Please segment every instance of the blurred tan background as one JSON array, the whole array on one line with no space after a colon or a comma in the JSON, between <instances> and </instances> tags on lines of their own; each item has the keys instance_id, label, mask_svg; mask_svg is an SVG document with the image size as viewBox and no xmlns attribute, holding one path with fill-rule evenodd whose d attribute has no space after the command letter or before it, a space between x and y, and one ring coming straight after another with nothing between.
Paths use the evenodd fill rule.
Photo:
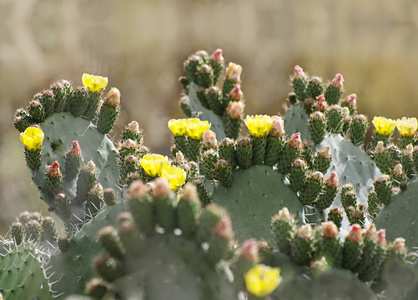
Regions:
<instances>
[{"instance_id":1,"label":"blurred tan background","mask_svg":"<svg viewBox=\"0 0 418 300\"><path fill-rule=\"evenodd\" d=\"M311 75L320 75L326 83L339 71L345 78L345 95L356 93L358 97L359 111L372 119L375 114L393 118L418 116L418 1L368 0L339 1L231 0L206 1L166 0L89 1L73 0L66 1L46 0L0 0L0 204L0 234L4 236L9 225L21 210L46 210L40 201L25 164L23 146L12 124L14 111L20 107L25 107L35 93L49 87L55 80L66 79L77 85L81 85L81 75L85 72L109 77L109 87L116 86L121 90L123 110L114 133L116 139L122 125L136 119L146 133L145 143L154 152L168 154L171 135L166 125L169 118L183 116L177 104L182 89L177 80L182 73L182 64L189 54L201 49L211 52L218 48L223 48L226 62L232 61L243 65L243 89L246 99L246 114L273 114L281 112L287 93L291 90L289 78L296 63Z\"/></svg>"}]
</instances>

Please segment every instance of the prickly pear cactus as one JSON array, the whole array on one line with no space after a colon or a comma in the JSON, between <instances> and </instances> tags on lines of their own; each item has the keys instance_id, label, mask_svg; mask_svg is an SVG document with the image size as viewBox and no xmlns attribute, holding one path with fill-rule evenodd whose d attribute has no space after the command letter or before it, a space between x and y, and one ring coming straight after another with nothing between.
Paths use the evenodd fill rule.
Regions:
<instances>
[{"instance_id":1,"label":"prickly pear cactus","mask_svg":"<svg viewBox=\"0 0 418 300\"><path fill-rule=\"evenodd\" d=\"M38 249L27 241L19 245L6 245L7 253L0 256L0 264L2 271L0 274L0 279L1 287L0 291L4 298L13 300L24 299L54 299L50 283L43 267L43 259L42 255Z\"/></svg>"},{"instance_id":2,"label":"prickly pear cactus","mask_svg":"<svg viewBox=\"0 0 418 300\"><path fill-rule=\"evenodd\" d=\"M107 83L107 78L83 74L83 87L74 90L70 83L63 81L52 85L51 90L42 94L36 94L26 113L22 108L16 112L15 123L16 128L21 132L21 139L25 146L25 151L32 178L40 193L42 198L51 209L56 212L68 227L74 230L92 212L86 211L86 203L90 190L99 182L102 188L111 188L115 190L119 180L119 169L117 152L113 144L106 135L112 127L119 110L120 92L114 88L109 91L103 104L99 106L100 95ZM34 145L33 130L28 132L29 126L40 126L40 143ZM34 168L33 160L37 161ZM57 199L58 194L64 195ZM86 175L85 168L89 170Z\"/></svg>"}]
</instances>

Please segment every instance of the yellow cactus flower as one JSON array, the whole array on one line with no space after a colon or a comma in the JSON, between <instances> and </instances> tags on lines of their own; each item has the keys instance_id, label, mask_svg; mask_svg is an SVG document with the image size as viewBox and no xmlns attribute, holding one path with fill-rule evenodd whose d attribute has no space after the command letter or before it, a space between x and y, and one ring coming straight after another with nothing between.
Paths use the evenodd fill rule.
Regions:
<instances>
[{"instance_id":1,"label":"yellow cactus flower","mask_svg":"<svg viewBox=\"0 0 418 300\"><path fill-rule=\"evenodd\" d=\"M106 87L108 83L108 78L106 77L92 75L84 73L82 76L82 85L87 88L90 92L97 93L101 93Z\"/></svg>"},{"instance_id":2,"label":"yellow cactus flower","mask_svg":"<svg viewBox=\"0 0 418 300\"><path fill-rule=\"evenodd\" d=\"M377 134L384 135L391 135L395 129L396 125L396 123L395 121L391 119L387 119L384 117L374 117L372 122L376 131Z\"/></svg>"},{"instance_id":3,"label":"yellow cactus flower","mask_svg":"<svg viewBox=\"0 0 418 300\"><path fill-rule=\"evenodd\" d=\"M167 166L164 166L161 173L161 177L167 179L169 183L171 188L175 191L177 191L184 183L186 179L186 172L182 169L178 167L170 165L165 165Z\"/></svg>"},{"instance_id":4,"label":"yellow cactus flower","mask_svg":"<svg viewBox=\"0 0 418 300\"><path fill-rule=\"evenodd\" d=\"M388 136L392 134L396 126L396 122L394 120L385 118L386 117L374 117L372 121L373 124L375 128L376 133L381 135Z\"/></svg>"},{"instance_id":5,"label":"yellow cactus flower","mask_svg":"<svg viewBox=\"0 0 418 300\"><path fill-rule=\"evenodd\" d=\"M172 119L168 121L168 126L169 128L175 136L182 136L186 134L187 130L187 119Z\"/></svg>"},{"instance_id":6,"label":"yellow cactus flower","mask_svg":"<svg viewBox=\"0 0 418 300\"><path fill-rule=\"evenodd\" d=\"M195 140L201 140L205 131L210 129L211 128L211 124L207 121L202 121L196 118L191 118L193 119L187 119L187 135L191 138Z\"/></svg>"},{"instance_id":7,"label":"yellow cactus flower","mask_svg":"<svg viewBox=\"0 0 418 300\"><path fill-rule=\"evenodd\" d=\"M153 177L157 177L161 176L162 169L169 164L167 156L163 156L158 154L145 154L140 161L140 163L142 167L149 176Z\"/></svg>"},{"instance_id":8,"label":"yellow cactus flower","mask_svg":"<svg viewBox=\"0 0 418 300\"><path fill-rule=\"evenodd\" d=\"M264 297L272 293L278 286L281 283L282 279L280 276L280 270L277 268L272 268L266 265L258 264L247 272L244 277L246 285L247 290L258 297Z\"/></svg>"},{"instance_id":9,"label":"yellow cactus flower","mask_svg":"<svg viewBox=\"0 0 418 300\"><path fill-rule=\"evenodd\" d=\"M245 120L245 124L248 128L251 135L251 136L256 137L262 137L267 136L273 124L273 121L270 116L264 115L260 115L250 116L248 114Z\"/></svg>"},{"instance_id":10,"label":"yellow cactus flower","mask_svg":"<svg viewBox=\"0 0 418 300\"><path fill-rule=\"evenodd\" d=\"M44 135L43 130L37 127L28 127L25 131L20 134L20 138L23 143L29 151L36 151L40 149L42 145L42 143L44 139Z\"/></svg>"},{"instance_id":11,"label":"yellow cactus flower","mask_svg":"<svg viewBox=\"0 0 418 300\"><path fill-rule=\"evenodd\" d=\"M399 132L402 137L413 137L418 127L418 123L416 118L408 118L404 117L401 119L396 121L396 125Z\"/></svg>"}]
</instances>

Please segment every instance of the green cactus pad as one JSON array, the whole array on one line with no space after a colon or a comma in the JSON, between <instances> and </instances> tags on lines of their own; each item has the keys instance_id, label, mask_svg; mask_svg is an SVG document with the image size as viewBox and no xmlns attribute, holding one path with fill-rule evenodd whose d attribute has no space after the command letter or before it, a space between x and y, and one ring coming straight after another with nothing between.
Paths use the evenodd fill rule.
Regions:
<instances>
[{"instance_id":1,"label":"green cactus pad","mask_svg":"<svg viewBox=\"0 0 418 300\"><path fill-rule=\"evenodd\" d=\"M48 273L51 278L51 282L55 282L52 289L62 296L57 299L65 299L66 296L73 294L84 294L85 285L91 279L96 276L92 266L94 257L103 251L97 240L97 233L102 227L115 224L119 213L123 211L127 211L127 206L125 201L106 208L102 211L93 219L84 225L73 237L69 239L69 247L67 252L63 253L57 249L55 253L51 255L50 259L46 265L48 269Z\"/></svg>"},{"instance_id":2,"label":"green cactus pad","mask_svg":"<svg viewBox=\"0 0 418 300\"><path fill-rule=\"evenodd\" d=\"M0 256L0 267L1 265L0 280L1 284L0 291L4 298L8 300L19 300L26 299L30 300L43 299L41 300L55 299L51 291L51 286L45 273L39 252L34 246L25 242L20 245L4 245L4 249L7 250L5 254Z\"/></svg>"},{"instance_id":3,"label":"green cactus pad","mask_svg":"<svg viewBox=\"0 0 418 300\"><path fill-rule=\"evenodd\" d=\"M215 132L217 140L219 141L226 137L225 130L226 130L225 125L223 121L221 116L217 115L212 111L204 108L198 99L196 93L198 87L193 81L189 85L189 92L188 94L190 102L191 117L197 117L202 120L208 120L211 125L211 130Z\"/></svg>"},{"instance_id":4,"label":"green cactus pad","mask_svg":"<svg viewBox=\"0 0 418 300\"><path fill-rule=\"evenodd\" d=\"M303 103L298 102L287 109L284 118L284 125L286 136L290 137L294 133L300 132L301 136L301 140L305 141L306 140L310 142L311 138L310 132L308 126L308 120L309 116L306 113L303 107Z\"/></svg>"},{"instance_id":5,"label":"green cactus pad","mask_svg":"<svg viewBox=\"0 0 418 300\"><path fill-rule=\"evenodd\" d=\"M211 197L213 201L227 209L230 215L236 238L241 242L249 238L255 237L258 239L264 238L270 240L272 236L269 229L271 217L284 207L288 208L290 212L302 216L303 208L295 192L283 183L284 176L268 166L260 165L256 165L244 170L234 171L234 180L230 188L226 189L219 185L214 191Z\"/></svg>"},{"instance_id":6,"label":"green cactus pad","mask_svg":"<svg viewBox=\"0 0 418 300\"><path fill-rule=\"evenodd\" d=\"M59 113L48 117L41 125L45 135L45 139L43 143L43 156L42 165L39 171L31 171L33 180L35 184L39 188L42 198L48 206L54 207L54 197L49 193L44 177L45 166L57 160L61 166L65 166L65 157L67 152L71 147L73 141L78 140L83 153L84 163L93 160L99 173L98 181L104 188L113 187L117 185L119 177L119 167L117 161L116 150L113 144L105 135L98 132L95 126L89 121L82 118L76 118L69 114L65 113ZM74 205L70 208L73 214L72 220L63 220L67 223L78 223L78 218L83 220L84 214L84 209L83 205ZM76 192L76 180L68 181L64 180L62 190L70 199L74 199Z\"/></svg>"}]
</instances>

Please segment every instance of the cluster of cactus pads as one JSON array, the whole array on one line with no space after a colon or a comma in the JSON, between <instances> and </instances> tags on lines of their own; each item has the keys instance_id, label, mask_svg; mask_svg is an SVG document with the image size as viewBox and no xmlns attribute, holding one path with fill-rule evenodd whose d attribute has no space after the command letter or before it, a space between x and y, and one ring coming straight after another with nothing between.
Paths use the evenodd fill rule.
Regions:
<instances>
[{"instance_id":1,"label":"cluster of cactus pads","mask_svg":"<svg viewBox=\"0 0 418 300\"><path fill-rule=\"evenodd\" d=\"M418 292L418 277L414 251L416 237L415 222L418 162L417 119L392 120L381 117L374 117L375 134L370 146L363 144L368 124L367 117L357 113L355 93L343 98L343 76L339 74L326 86L319 77L308 77L298 65L291 80L295 91L288 94L289 106L284 116L244 115L245 100L241 87L241 66L231 62L225 67L222 50L218 49L211 55L204 51L194 53L185 61L185 76L180 78L184 91L179 104L188 118L168 120L168 126L175 137L170 157L152 153L145 145L142 131L135 120L127 125L117 146L108 137L120 109L120 92L114 87L101 99L108 80L104 77L83 74L81 87L75 88L67 81L56 82L50 89L35 95L28 108L16 110L14 124L25 147L26 161L42 199L63 223L65 231L58 233L52 218L25 212L10 227L10 240L3 240L0 249L0 277L0 292L5 299L71 299L71 295L83 295L90 299L376 299L416 299ZM391 136L396 126L401 136L398 147L391 142ZM241 134L242 124L248 128L249 138ZM391 243L386 243L386 231Z\"/></svg>"}]
</instances>

